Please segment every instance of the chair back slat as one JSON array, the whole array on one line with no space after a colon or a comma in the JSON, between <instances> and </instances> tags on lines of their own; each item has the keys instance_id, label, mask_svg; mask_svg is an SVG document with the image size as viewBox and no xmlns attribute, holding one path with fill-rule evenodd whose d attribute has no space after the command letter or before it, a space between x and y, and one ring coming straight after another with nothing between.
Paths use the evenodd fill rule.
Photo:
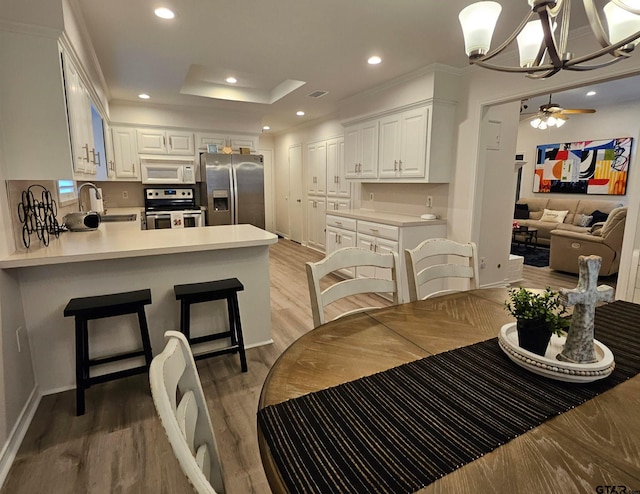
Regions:
<instances>
[{"instance_id":1,"label":"chair back slat","mask_svg":"<svg viewBox=\"0 0 640 494\"><path fill-rule=\"evenodd\" d=\"M328 305L346 297L367 293L391 293L394 305L398 303L398 295L397 276L398 262L397 255L392 252L380 253L356 247L349 247L336 250L320 261L315 263L307 262L306 267L314 325L316 327L326 322L324 308ZM383 269L385 278L374 277L370 278L360 277L344 280L333 284L323 290L319 281L329 274L337 272L347 268L356 268L365 266ZM354 309L348 313L364 310L372 307ZM338 318L347 314L343 312Z\"/></svg>"},{"instance_id":2,"label":"chair back slat","mask_svg":"<svg viewBox=\"0 0 640 494\"><path fill-rule=\"evenodd\" d=\"M475 243L471 242L465 244L442 238L424 240L416 248L405 250L405 261L410 301L415 301L457 291L459 289L446 289L424 294L428 282L439 279L468 279L468 289L479 289L479 274L477 256L477 249Z\"/></svg>"}]
</instances>

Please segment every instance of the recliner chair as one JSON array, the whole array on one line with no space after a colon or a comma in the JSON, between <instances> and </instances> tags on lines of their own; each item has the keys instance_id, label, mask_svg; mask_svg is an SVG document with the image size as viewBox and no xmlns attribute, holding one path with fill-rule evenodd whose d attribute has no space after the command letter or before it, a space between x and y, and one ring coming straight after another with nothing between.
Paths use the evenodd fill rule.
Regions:
<instances>
[{"instance_id":1,"label":"recliner chair","mask_svg":"<svg viewBox=\"0 0 640 494\"><path fill-rule=\"evenodd\" d=\"M588 233L579 233L566 230L551 230L550 267L555 270L578 274L578 256L583 255L597 255L603 258L599 276L608 276L618 272L627 212L627 207L619 207L612 211L605 222L594 225Z\"/></svg>"}]
</instances>

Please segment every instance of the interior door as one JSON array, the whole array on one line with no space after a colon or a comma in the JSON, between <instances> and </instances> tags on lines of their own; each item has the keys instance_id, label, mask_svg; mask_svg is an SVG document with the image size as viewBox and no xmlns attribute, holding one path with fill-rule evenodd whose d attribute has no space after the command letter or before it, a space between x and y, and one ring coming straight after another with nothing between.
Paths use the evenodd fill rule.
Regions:
<instances>
[{"instance_id":1,"label":"interior door","mask_svg":"<svg viewBox=\"0 0 640 494\"><path fill-rule=\"evenodd\" d=\"M303 205L302 201L303 193L302 152L302 145L296 145L289 148L289 189L290 193L289 208L289 221L290 239L302 244L303 236Z\"/></svg>"}]
</instances>

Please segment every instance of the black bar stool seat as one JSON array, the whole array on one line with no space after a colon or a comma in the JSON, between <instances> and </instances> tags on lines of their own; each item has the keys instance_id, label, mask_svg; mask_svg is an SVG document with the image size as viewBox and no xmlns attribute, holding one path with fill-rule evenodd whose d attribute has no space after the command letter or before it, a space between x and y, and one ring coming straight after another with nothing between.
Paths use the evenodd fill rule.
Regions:
<instances>
[{"instance_id":1,"label":"black bar stool seat","mask_svg":"<svg viewBox=\"0 0 640 494\"><path fill-rule=\"evenodd\" d=\"M95 384L133 375L148 372L152 359L152 354L144 305L151 304L151 291L147 289L135 291L71 299L64 310L64 317L75 316L76 368L76 397L77 415L84 415L85 409L84 390ZM92 359L89 354L88 337L88 321L98 319L117 316L127 314L137 314L142 344L142 349L99 358ZM145 356L145 365L93 377L90 376L89 367L141 356Z\"/></svg>"},{"instance_id":2,"label":"black bar stool seat","mask_svg":"<svg viewBox=\"0 0 640 494\"><path fill-rule=\"evenodd\" d=\"M247 365L238 302L237 293L244 290L243 284L236 278L227 279L205 282L175 285L174 289L176 300L180 300L180 329L191 345L229 337L232 343L227 347L193 355L195 360L231 353L239 353L242 372L247 372ZM229 319L229 331L217 332L198 337L191 337L190 318L190 308L192 304L220 300L226 299Z\"/></svg>"}]
</instances>

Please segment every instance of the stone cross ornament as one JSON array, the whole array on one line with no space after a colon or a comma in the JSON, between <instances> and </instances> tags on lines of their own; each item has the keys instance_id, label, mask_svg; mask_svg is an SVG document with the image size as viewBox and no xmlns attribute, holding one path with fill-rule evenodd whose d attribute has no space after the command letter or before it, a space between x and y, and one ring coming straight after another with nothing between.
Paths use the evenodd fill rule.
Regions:
<instances>
[{"instance_id":1,"label":"stone cross ornament","mask_svg":"<svg viewBox=\"0 0 640 494\"><path fill-rule=\"evenodd\" d=\"M594 348L594 325L595 307L598 302L611 302L614 298L614 289L606 285L597 286L598 273L603 259L599 256L592 255L588 256L579 256L579 280L576 289L560 289L561 295L566 306L574 306L572 318L565 345L561 353L557 355L557 360L576 363L592 363L597 361Z\"/></svg>"}]
</instances>

